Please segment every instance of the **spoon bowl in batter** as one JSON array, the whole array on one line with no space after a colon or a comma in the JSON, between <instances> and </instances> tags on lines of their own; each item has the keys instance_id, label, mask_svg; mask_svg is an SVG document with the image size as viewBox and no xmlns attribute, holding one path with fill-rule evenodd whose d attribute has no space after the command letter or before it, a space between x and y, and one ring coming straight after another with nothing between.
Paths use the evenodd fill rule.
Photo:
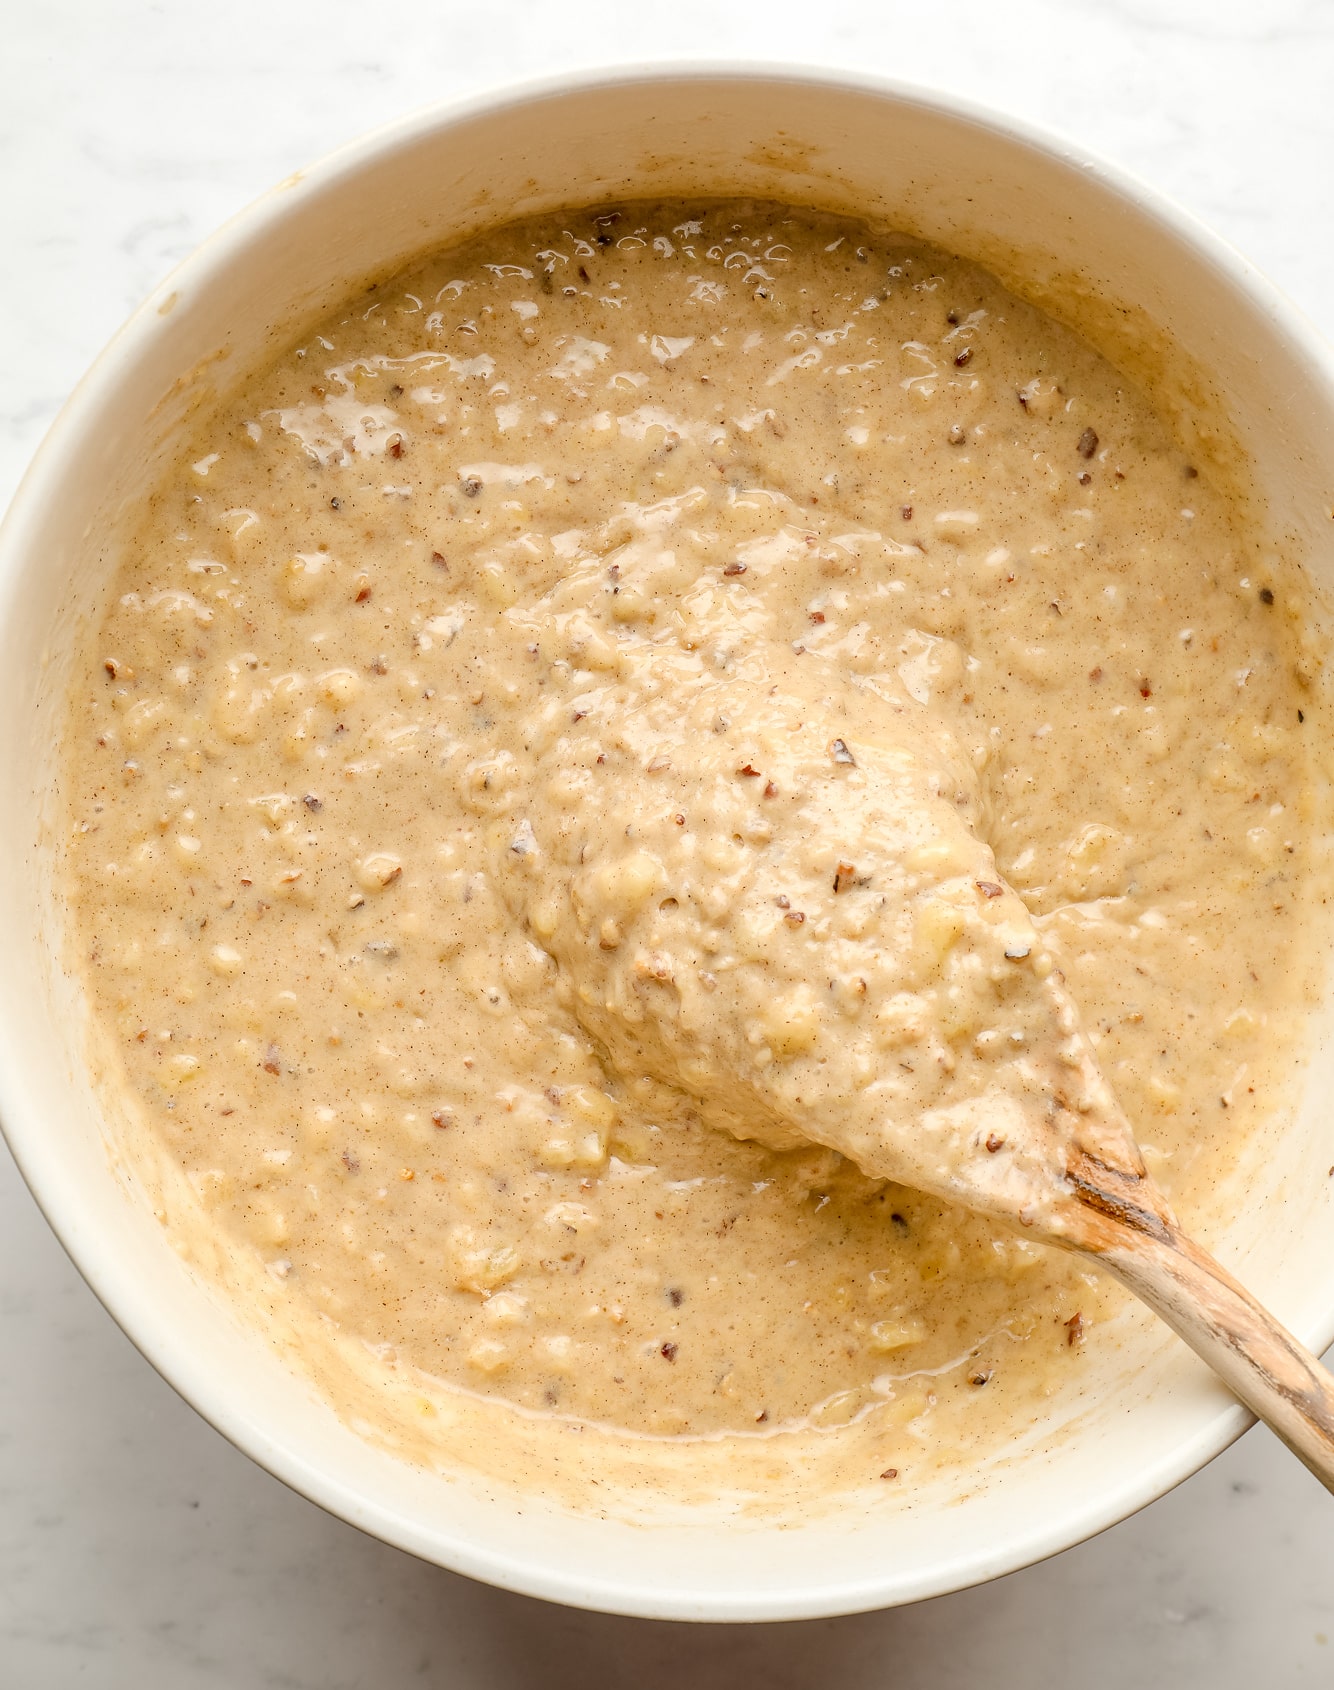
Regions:
<instances>
[{"instance_id":1,"label":"spoon bowl in batter","mask_svg":"<svg viewBox=\"0 0 1334 1690\"><path fill-rule=\"evenodd\" d=\"M581 695L573 712L547 708L526 735L537 754L530 779L492 835L510 903L569 978L578 1015L623 1075L647 1072L692 1096L710 1124L781 1149L812 1142L838 1152L871 1176L918 1188L1097 1259L1165 1318L1332 1490L1334 1486L1334 1384L1316 1360L1181 1230L1154 1182L1081 1028L1076 1007L1025 908L974 831L980 801L974 774L946 720L885 685L853 687L811 655L751 648L734 678L716 679L700 656L646 641L622 651L616 680ZM589 781L576 815L528 802L549 768L580 771Z\"/></svg>"}]
</instances>

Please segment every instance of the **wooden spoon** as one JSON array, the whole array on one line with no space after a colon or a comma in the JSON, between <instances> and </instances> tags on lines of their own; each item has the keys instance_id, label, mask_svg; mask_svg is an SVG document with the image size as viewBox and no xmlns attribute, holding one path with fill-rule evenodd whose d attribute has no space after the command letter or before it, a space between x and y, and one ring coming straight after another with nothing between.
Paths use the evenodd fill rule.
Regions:
<instances>
[{"instance_id":1,"label":"wooden spoon","mask_svg":"<svg viewBox=\"0 0 1334 1690\"><path fill-rule=\"evenodd\" d=\"M689 1094L711 1124L783 1149L810 1142L838 1150L870 1175L917 1187L1094 1259L1154 1309L1332 1490L1334 1486L1334 1378L1182 1229L1150 1177L1040 930L980 837L985 810L975 762L945 720L882 685L854 684L815 659L757 645L722 677L699 654L648 644L622 649L616 675L531 723L529 768L519 771L492 831L499 880L514 911L555 960L577 1016L622 1074L651 1074Z\"/></svg>"},{"instance_id":2,"label":"wooden spoon","mask_svg":"<svg viewBox=\"0 0 1334 1690\"><path fill-rule=\"evenodd\" d=\"M1330 1491L1334 1491L1334 1377L1206 1251L1180 1230L1156 1186L1143 1171L1119 1168L1088 1155L1075 1155L1065 1170L1073 1200L1063 1235L1052 1240L1094 1258L1157 1313L1211 1367L1245 1406L1266 1423Z\"/></svg>"}]
</instances>

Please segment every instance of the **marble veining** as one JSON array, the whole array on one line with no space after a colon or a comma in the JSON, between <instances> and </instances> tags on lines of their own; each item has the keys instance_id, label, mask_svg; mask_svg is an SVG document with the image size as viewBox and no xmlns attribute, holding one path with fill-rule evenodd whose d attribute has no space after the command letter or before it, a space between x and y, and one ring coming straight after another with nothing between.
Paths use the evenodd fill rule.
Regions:
<instances>
[{"instance_id":1,"label":"marble veining","mask_svg":"<svg viewBox=\"0 0 1334 1690\"><path fill-rule=\"evenodd\" d=\"M1334 1681L1330 1501L1265 1432L1256 1432L1172 1495L1094 1542L988 1587L897 1612L787 1627L692 1628L583 1615L493 1591L423 1565L327 1517L248 1463L188 1410L134 1352L68 1265L6 1156L0 1168L0 1687L54 1690L80 1683L149 1690L331 1690L433 1683L463 1690L621 1686L911 1687L951 1690L1071 1682L1086 1690L1145 1684L1216 1690ZM765 55L862 68L945 87L1065 130L1171 193L1255 259L1325 329L1334 324L1334 226L1326 183L1334 146L1334 6L1316 0L956 0L948 7L832 0L815 9L792 0L680 0L670 11L601 0L500 0L378 12L349 0L230 0L222 7L191 0L48 0L6 16L0 120L0 303L7 332L0 367L0 501L7 499L66 392L130 308L215 225L267 186L341 141L416 106L520 76L614 60Z\"/></svg>"}]
</instances>

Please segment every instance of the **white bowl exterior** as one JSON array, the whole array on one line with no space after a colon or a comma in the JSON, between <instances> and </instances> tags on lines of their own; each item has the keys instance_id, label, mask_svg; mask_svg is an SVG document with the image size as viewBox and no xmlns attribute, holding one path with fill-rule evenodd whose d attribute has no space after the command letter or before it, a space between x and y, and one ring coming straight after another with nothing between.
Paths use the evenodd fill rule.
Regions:
<instances>
[{"instance_id":1,"label":"white bowl exterior","mask_svg":"<svg viewBox=\"0 0 1334 1690\"><path fill-rule=\"evenodd\" d=\"M712 1513L645 1526L569 1514L540 1500L408 1467L343 1426L299 1375L188 1273L134 1188L134 1171L113 1167L88 1073L78 987L59 967L61 912L52 876L54 746L75 630L106 584L104 535L122 504L142 491L180 423L360 284L422 251L509 217L595 199L742 193L853 210L1054 286L1056 298L1135 302L1139 313L1098 312L1104 350L1149 324L1185 355L1163 378L1198 418L1224 416L1253 467L1275 531L1289 535L1334 588L1334 367L1320 341L1243 261L1145 189L1069 147L937 95L802 71L688 68L570 79L406 120L280 186L214 237L140 309L71 398L15 498L0 541L0 849L12 868L8 943L0 957L0 1118L30 1187L89 1283L148 1358L218 1429L295 1488L376 1535L436 1562L529 1593L584 1606L659 1617L763 1620L857 1611L945 1592L1021 1566L1094 1533L1170 1487L1238 1435L1247 1418L1174 1340L1134 1376L1091 1388L1080 1424L980 1479L959 1478L949 1506L855 1510L783 1530L727 1524ZM1304 1340L1322 1346L1334 1336L1334 1235L1329 1212L1334 1123L1319 1105L1334 1092L1334 1041L1324 1041L1299 1121L1252 1160L1249 1203L1219 1247Z\"/></svg>"}]
</instances>

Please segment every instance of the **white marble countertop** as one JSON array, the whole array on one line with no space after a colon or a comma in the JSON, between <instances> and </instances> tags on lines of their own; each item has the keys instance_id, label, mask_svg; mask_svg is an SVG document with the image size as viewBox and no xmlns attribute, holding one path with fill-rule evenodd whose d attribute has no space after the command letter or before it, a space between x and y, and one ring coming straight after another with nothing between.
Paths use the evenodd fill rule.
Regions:
<instances>
[{"instance_id":1,"label":"white marble countertop","mask_svg":"<svg viewBox=\"0 0 1334 1690\"><path fill-rule=\"evenodd\" d=\"M1079 1690L1145 1685L1231 1690L1334 1682L1334 1504L1262 1429L1139 1517L1052 1561L989 1586L901 1611L797 1626L697 1628L582 1615L489 1589L416 1562L328 1517L250 1464L184 1406L131 1348L74 1273L0 1150L0 1687L27 1690L83 1684L150 1690L346 1690L428 1684L475 1690L765 1686L765 1690L1074 1685ZM1334 329L1334 78L1334 3L1318 0L966 0L930 7L904 0L679 0L669 9L608 0L494 0L385 8L353 0L48 0L6 10L0 112L0 504L77 376L137 299L220 220L293 168L403 110L520 75L613 60L754 54L865 68L952 89L1068 131L1174 194L1257 260L1326 331Z\"/></svg>"}]
</instances>

